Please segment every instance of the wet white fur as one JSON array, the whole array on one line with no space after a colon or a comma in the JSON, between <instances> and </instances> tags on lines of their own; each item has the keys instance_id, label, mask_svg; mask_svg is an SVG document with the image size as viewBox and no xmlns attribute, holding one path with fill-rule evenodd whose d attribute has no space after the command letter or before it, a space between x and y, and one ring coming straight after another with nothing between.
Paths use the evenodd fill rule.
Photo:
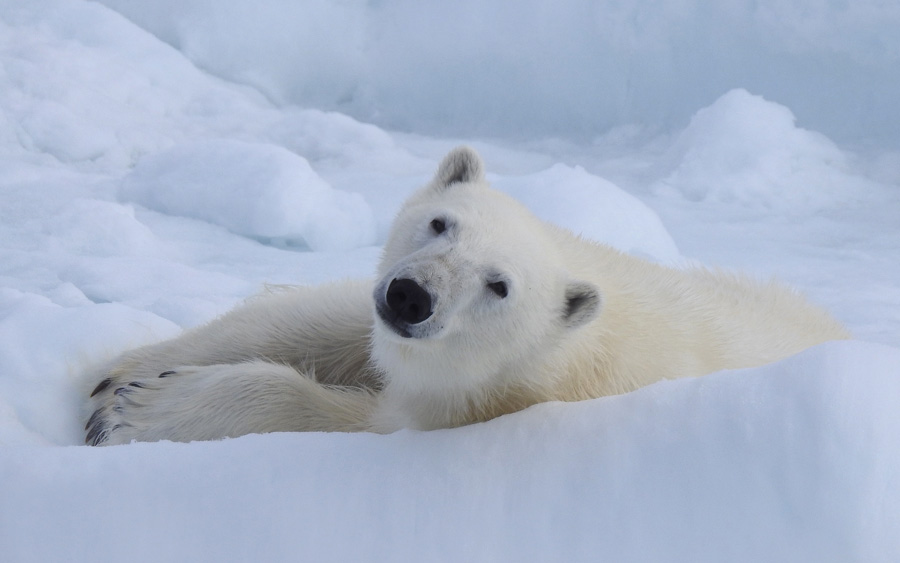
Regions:
<instances>
[{"instance_id":1,"label":"wet white fur","mask_svg":"<svg viewBox=\"0 0 900 563\"><path fill-rule=\"evenodd\" d=\"M717 370L759 365L783 358L823 341L849 337L840 324L792 290L778 284L700 268L681 270L664 267L624 254L538 220L519 203L487 186L480 157L464 146L449 153L432 182L407 200L393 225L375 281L350 281L309 288L278 288L254 299L227 315L170 341L129 352L92 373L96 381L111 378L111 384L92 399L105 444L164 439L188 441L271 431L391 431L404 427L428 429L456 426L485 420L549 400L573 401L626 392L662 379L703 375ZM412 329L414 338L402 338L372 313L391 280L400 277L414 279L434 296L433 315ZM501 279L510 291L503 299L486 286ZM446 232L437 233L429 226L436 217L446 225Z\"/></svg>"}]
</instances>

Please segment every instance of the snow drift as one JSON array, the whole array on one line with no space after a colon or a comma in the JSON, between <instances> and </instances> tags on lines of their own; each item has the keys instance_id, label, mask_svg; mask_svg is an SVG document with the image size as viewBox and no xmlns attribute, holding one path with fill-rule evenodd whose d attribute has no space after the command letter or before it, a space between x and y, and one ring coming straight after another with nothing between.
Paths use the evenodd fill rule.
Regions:
<instances>
[{"instance_id":1,"label":"snow drift","mask_svg":"<svg viewBox=\"0 0 900 563\"><path fill-rule=\"evenodd\" d=\"M306 244L312 251L341 250L374 244L374 218L362 196L333 190L310 166L307 160L279 146L247 143L233 140L212 140L177 146L143 159L125 179L119 193L120 198L163 213L201 219L220 225L237 234L291 243Z\"/></svg>"},{"instance_id":2,"label":"snow drift","mask_svg":"<svg viewBox=\"0 0 900 563\"><path fill-rule=\"evenodd\" d=\"M827 344L767 368L661 383L628 395L572 404L545 404L483 424L448 431L400 432L390 436L309 434L280 434L192 444L157 443L100 449L8 447L0 460L1 542L7 560L112 560L126 554L130 560L291 560L311 558L328 561L714 561L894 561L899 554L900 490L895 484L898 464L896 403L900 398L900 352L887 347L848 342Z\"/></svg>"},{"instance_id":3,"label":"snow drift","mask_svg":"<svg viewBox=\"0 0 900 563\"><path fill-rule=\"evenodd\" d=\"M849 173L847 157L833 142L819 133L797 127L790 109L739 89L728 92L708 107L698 111L670 149L667 158L676 163L673 171L661 181L660 188L673 188L692 200L712 199L768 208L776 207L807 210L830 206L836 200L852 198L855 194L872 188L871 184Z\"/></svg>"}]
</instances>

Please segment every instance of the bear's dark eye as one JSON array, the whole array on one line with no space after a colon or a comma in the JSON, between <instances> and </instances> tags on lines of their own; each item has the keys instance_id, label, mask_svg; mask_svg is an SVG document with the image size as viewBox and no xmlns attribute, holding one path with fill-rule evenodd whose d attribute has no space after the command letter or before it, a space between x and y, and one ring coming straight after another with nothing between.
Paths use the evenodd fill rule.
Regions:
<instances>
[{"instance_id":1,"label":"bear's dark eye","mask_svg":"<svg viewBox=\"0 0 900 563\"><path fill-rule=\"evenodd\" d=\"M503 298L507 297L508 293L508 288L506 282L502 281L498 281L496 282L488 283L487 287L499 297Z\"/></svg>"},{"instance_id":2,"label":"bear's dark eye","mask_svg":"<svg viewBox=\"0 0 900 563\"><path fill-rule=\"evenodd\" d=\"M431 221L430 226L431 230L436 234L442 234L446 229L446 225L443 219L436 218Z\"/></svg>"}]
</instances>

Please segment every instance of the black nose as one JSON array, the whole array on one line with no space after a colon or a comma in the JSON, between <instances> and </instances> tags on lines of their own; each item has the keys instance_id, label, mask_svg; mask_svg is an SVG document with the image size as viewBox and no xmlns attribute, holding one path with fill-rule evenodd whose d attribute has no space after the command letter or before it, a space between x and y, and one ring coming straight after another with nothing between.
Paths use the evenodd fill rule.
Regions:
<instances>
[{"instance_id":1,"label":"black nose","mask_svg":"<svg viewBox=\"0 0 900 563\"><path fill-rule=\"evenodd\" d=\"M386 295L386 302L391 311L396 314L398 319L410 324L418 324L432 315L432 300L429 293L413 280L409 279L394 279L389 285Z\"/></svg>"}]
</instances>

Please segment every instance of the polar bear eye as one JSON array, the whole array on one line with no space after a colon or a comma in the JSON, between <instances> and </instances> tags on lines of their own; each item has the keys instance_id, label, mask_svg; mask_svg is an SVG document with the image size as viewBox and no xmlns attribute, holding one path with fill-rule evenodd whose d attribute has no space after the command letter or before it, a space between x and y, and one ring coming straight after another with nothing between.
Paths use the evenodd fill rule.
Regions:
<instances>
[{"instance_id":1,"label":"polar bear eye","mask_svg":"<svg viewBox=\"0 0 900 563\"><path fill-rule=\"evenodd\" d=\"M507 297L508 293L508 288L506 282L502 281L498 281L496 282L488 283L487 287L499 297L503 298Z\"/></svg>"},{"instance_id":2,"label":"polar bear eye","mask_svg":"<svg viewBox=\"0 0 900 563\"><path fill-rule=\"evenodd\" d=\"M434 218L430 223L430 227L435 234L440 234L446 231L446 224L444 220L438 218Z\"/></svg>"}]
</instances>

